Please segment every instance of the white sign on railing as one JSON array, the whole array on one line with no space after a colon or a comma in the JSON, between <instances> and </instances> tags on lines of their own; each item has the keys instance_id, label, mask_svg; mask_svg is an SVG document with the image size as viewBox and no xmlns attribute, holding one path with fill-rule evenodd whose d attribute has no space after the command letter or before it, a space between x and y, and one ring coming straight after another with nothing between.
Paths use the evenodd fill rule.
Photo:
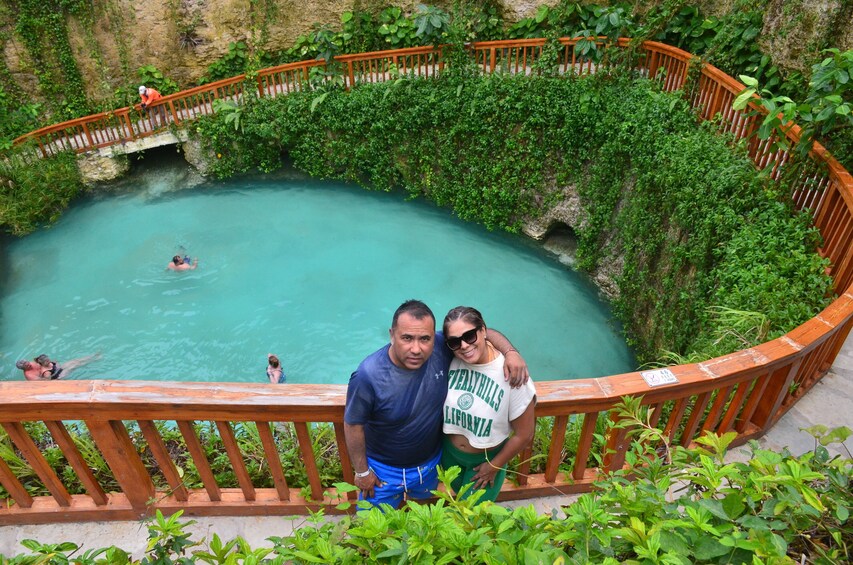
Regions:
<instances>
[{"instance_id":1,"label":"white sign on railing","mask_svg":"<svg viewBox=\"0 0 853 565\"><path fill-rule=\"evenodd\" d=\"M671 384L675 384L679 382L673 372L667 368L641 372L641 375L648 385L650 387L654 387Z\"/></svg>"}]
</instances>

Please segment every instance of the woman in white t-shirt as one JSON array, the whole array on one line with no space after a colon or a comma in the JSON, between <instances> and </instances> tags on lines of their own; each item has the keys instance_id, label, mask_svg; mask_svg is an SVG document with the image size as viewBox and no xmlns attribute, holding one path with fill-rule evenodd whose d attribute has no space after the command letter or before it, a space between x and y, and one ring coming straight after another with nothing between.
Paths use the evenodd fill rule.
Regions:
<instances>
[{"instance_id":1,"label":"woman in white t-shirt","mask_svg":"<svg viewBox=\"0 0 853 565\"><path fill-rule=\"evenodd\" d=\"M442 463L445 470L456 465L463 471L451 485L456 493L465 484L474 483L467 495L479 489L485 489L486 493L480 500L495 500L505 479L506 465L532 441L535 425L535 388L531 380L514 390L505 379L503 370L504 358L486 339L486 325L479 311L471 307L459 306L449 311L443 323L444 342L454 353L448 376L448 392L442 413L444 437Z\"/></svg>"}]
</instances>

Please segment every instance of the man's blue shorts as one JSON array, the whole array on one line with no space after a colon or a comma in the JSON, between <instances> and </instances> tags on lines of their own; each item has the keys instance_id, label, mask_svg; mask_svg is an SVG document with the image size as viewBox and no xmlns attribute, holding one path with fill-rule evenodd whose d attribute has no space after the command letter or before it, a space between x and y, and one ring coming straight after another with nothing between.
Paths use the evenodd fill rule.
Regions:
<instances>
[{"instance_id":1,"label":"man's blue shorts","mask_svg":"<svg viewBox=\"0 0 853 565\"><path fill-rule=\"evenodd\" d=\"M375 506L386 502L395 508L400 506L404 497L414 499L425 499L433 496L431 491L436 489L438 485L437 467L441 459L441 451L436 456L416 467L403 468L390 466L367 456L367 462L383 485L375 487L373 498L363 498Z\"/></svg>"}]
</instances>

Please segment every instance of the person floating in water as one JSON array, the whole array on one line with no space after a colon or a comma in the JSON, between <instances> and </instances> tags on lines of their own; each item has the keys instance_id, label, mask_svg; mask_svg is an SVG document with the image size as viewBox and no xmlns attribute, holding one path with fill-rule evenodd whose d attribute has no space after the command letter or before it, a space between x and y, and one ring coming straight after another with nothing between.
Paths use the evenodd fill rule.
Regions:
<instances>
[{"instance_id":1,"label":"person floating in water","mask_svg":"<svg viewBox=\"0 0 853 565\"><path fill-rule=\"evenodd\" d=\"M282 384L286 382L286 376L284 373L279 360L277 356L270 353L268 356L268 366L266 370L266 373L271 384Z\"/></svg>"},{"instance_id":2,"label":"person floating in water","mask_svg":"<svg viewBox=\"0 0 853 565\"><path fill-rule=\"evenodd\" d=\"M175 255L172 260L168 265L167 268L171 270L177 271L192 270L197 268L198 258L192 259L188 256Z\"/></svg>"},{"instance_id":3,"label":"person floating in water","mask_svg":"<svg viewBox=\"0 0 853 565\"><path fill-rule=\"evenodd\" d=\"M84 365L101 358L101 353L96 354L77 359L71 360L61 364L51 360L47 355L43 354L35 358L33 362L25 360L20 360L16 363L16 367L24 372L25 379L29 381L48 380L55 380L67 377L70 372Z\"/></svg>"}]
</instances>

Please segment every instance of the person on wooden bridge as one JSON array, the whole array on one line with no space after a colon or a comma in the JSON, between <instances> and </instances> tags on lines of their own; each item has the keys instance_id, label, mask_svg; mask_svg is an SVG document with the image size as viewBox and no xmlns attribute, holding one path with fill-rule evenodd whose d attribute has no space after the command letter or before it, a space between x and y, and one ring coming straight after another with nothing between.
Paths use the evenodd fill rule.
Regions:
<instances>
[{"instance_id":1,"label":"person on wooden bridge","mask_svg":"<svg viewBox=\"0 0 853 565\"><path fill-rule=\"evenodd\" d=\"M139 87L139 92L141 99L141 107L143 111L147 113L147 110L149 106L162 98L162 95L156 89L147 87L144 84ZM166 108L162 105L155 106L157 115L158 113L164 126L166 122Z\"/></svg>"}]
</instances>

